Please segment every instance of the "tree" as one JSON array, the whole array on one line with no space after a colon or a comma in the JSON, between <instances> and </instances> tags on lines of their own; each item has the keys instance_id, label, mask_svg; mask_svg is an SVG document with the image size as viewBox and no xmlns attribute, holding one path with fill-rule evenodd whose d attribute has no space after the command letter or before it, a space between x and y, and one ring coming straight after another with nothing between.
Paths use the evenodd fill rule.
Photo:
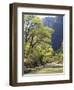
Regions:
<instances>
[{"instance_id":1,"label":"tree","mask_svg":"<svg viewBox=\"0 0 74 90\"><path fill-rule=\"evenodd\" d=\"M24 57L28 59L24 59L27 60L28 60L28 63L30 61L32 65L29 66L34 66L35 64L35 66L39 65L44 64L43 58L47 56L44 56L48 54L50 56L51 56L50 52L53 53L50 51L51 47L51 43L52 45L51 41L52 33L55 31L53 29L46 26L45 27L41 19L35 15L36 16L32 15L24 15L24 48L25 54L24 52Z\"/></svg>"}]
</instances>

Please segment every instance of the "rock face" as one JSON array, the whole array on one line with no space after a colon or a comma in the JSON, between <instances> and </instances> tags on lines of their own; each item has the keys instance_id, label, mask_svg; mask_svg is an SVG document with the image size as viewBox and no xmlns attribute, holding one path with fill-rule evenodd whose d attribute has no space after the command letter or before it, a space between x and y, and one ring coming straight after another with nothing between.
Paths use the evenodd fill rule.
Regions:
<instances>
[{"instance_id":1,"label":"rock face","mask_svg":"<svg viewBox=\"0 0 74 90\"><path fill-rule=\"evenodd\" d=\"M54 28L55 31L54 32L52 35L52 48L55 50L59 49L61 46L63 39L63 15L59 15L55 17L47 17L43 19L44 26L45 25L49 27Z\"/></svg>"}]
</instances>

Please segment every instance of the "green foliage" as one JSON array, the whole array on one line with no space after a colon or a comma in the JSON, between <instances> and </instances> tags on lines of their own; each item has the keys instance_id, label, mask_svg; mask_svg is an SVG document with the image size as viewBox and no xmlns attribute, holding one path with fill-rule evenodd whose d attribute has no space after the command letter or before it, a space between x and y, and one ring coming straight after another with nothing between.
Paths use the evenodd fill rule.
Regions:
<instances>
[{"instance_id":1,"label":"green foliage","mask_svg":"<svg viewBox=\"0 0 74 90\"><path fill-rule=\"evenodd\" d=\"M35 15L36 16L32 15L24 15L24 53L25 63L28 63L26 64L30 66L28 67L34 67L44 65L47 63L49 63L54 62L59 63L63 61L63 54L62 49L59 50L55 52L54 50L53 52L51 41L52 34L54 31L54 29L48 27L43 25L43 24L40 18Z\"/></svg>"}]
</instances>

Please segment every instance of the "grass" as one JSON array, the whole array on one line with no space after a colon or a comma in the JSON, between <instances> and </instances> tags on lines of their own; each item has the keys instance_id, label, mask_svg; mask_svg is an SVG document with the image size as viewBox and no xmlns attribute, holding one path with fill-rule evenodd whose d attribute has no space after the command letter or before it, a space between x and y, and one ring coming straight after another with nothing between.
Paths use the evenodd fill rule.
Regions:
<instances>
[{"instance_id":1,"label":"grass","mask_svg":"<svg viewBox=\"0 0 74 90\"><path fill-rule=\"evenodd\" d=\"M54 68L53 67L49 68L43 68L35 73L59 73L63 72L63 68L62 67L58 68Z\"/></svg>"},{"instance_id":2,"label":"grass","mask_svg":"<svg viewBox=\"0 0 74 90\"><path fill-rule=\"evenodd\" d=\"M49 67L51 66L47 67L39 66L41 67L32 68L28 68L29 73L28 71L27 74L41 74L54 73L62 73L63 71L63 66L54 66L56 67L53 66Z\"/></svg>"}]
</instances>

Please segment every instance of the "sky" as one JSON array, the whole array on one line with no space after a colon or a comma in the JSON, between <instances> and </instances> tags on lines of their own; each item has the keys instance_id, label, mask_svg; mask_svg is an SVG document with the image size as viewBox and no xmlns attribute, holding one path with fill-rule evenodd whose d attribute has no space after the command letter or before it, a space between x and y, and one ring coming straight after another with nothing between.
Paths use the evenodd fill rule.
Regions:
<instances>
[{"instance_id":1,"label":"sky","mask_svg":"<svg viewBox=\"0 0 74 90\"><path fill-rule=\"evenodd\" d=\"M41 18L41 19L47 17L57 18L56 17L55 15L35 15L37 16Z\"/></svg>"}]
</instances>

